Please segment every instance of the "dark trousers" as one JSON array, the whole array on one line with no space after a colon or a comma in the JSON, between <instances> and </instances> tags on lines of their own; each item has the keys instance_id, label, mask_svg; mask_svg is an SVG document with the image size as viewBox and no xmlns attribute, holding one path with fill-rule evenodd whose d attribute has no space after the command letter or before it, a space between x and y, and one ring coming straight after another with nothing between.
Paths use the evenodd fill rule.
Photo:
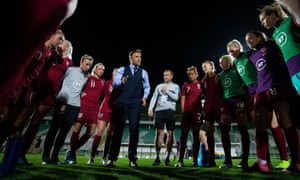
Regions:
<instances>
[{"instance_id":1,"label":"dark trousers","mask_svg":"<svg viewBox=\"0 0 300 180\"><path fill-rule=\"evenodd\" d=\"M199 113L195 112L184 112L182 116L181 126L180 147L179 161L182 161L183 159L186 148L187 139L190 126L192 126L193 140L193 148L192 155L194 159L192 160L197 163L197 159L200 145L199 133L201 125L201 121L198 117L197 114Z\"/></svg>"},{"instance_id":2,"label":"dark trousers","mask_svg":"<svg viewBox=\"0 0 300 180\"><path fill-rule=\"evenodd\" d=\"M113 109L112 116L112 120L114 124L112 140L109 152L108 159L116 161L118 158L119 153L122 140L123 133L126 120L128 119L129 121L129 129L130 137L128 151L128 157L130 161L136 161L137 157L137 148L139 137L139 123L140 119L141 105L140 101L126 104L122 102L117 101L114 108Z\"/></svg>"},{"instance_id":3,"label":"dark trousers","mask_svg":"<svg viewBox=\"0 0 300 180\"><path fill-rule=\"evenodd\" d=\"M53 118L48 132L44 143L44 149L42 158L45 159L49 159L52 146L53 146L54 143L54 148L52 154L52 159L57 159L58 157L59 152L65 141L67 134L75 121L78 115L80 108L81 107L70 106L72 105L67 105L57 104L55 107ZM62 106L66 106L63 109Z\"/></svg>"}]
</instances>

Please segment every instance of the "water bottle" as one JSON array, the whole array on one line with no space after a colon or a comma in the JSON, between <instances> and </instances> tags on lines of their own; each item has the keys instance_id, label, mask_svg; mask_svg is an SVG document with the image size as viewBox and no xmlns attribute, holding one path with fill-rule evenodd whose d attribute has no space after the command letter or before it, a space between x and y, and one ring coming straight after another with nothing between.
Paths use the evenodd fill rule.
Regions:
<instances>
[{"instance_id":1,"label":"water bottle","mask_svg":"<svg viewBox=\"0 0 300 180\"><path fill-rule=\"evenodd\" d=\"M202 167L203 165L203 154L204 156L203 152L205 152L205 145L204 144L200 144L199 153L198 152L197 163L199 167Z\"/></svg>"}]
</instances>

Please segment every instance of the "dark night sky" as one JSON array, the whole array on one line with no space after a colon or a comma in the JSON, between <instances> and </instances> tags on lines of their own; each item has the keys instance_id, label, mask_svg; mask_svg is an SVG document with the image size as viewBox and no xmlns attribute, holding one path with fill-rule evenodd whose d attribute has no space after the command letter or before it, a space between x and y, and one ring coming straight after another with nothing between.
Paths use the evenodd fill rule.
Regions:
<instances>
[{"instance_id":1,"label":"dark night sky","mask_svg":"<svg viewBox=\"0 0 300 180\"><path fill-rule=\"evenodd\" d=\"M202 73L201 64L204 60L211 60L215 61L218 71L218 58L222 55L226 53L226 43L235 38L239 40L246 46L244 42L244 36L246 32L255 29L264 31L269 34L268 30L263 29L259 22L257 9L263 5L272 3L274 0L239 0L217 1L193 1L193 3L186 1L171 2L167 3L163 1L157 2L153 1L123 2L112 1L108 2L79 0L78 6L74 15L63 24L62 29L67 37L72 43L74 47L73 58L75 65L77 65L81 56L86 53L92 55L95 59L95 63L102 62L106 67L105 78L110 78L111 72L113 68L128 64L128 52L133 49L139 48L143 50L142 65L149 73L150 81L153 91L157 83L162 82L162 73L165 68L170 68L175 72L174 81L181 85L186 80L186 67L193 65L198 66L198 71ZM206 3L202 5L199 3Z\"/></svg>"}]
</instances>

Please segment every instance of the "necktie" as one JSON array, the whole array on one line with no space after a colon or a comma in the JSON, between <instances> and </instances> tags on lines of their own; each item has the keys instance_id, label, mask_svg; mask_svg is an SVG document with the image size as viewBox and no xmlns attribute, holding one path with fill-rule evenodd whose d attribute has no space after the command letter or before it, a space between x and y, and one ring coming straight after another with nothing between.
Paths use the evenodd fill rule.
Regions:
<instances>
[{"instance_id":1,"label":"necktie","mask_svg":"<svg viewBox=\"0 0 300 180\"><path fill-rule=\"evenodd\" d=\"M134 70L133 68L134 74L137 72L138 68L137 66L134 66Z\"/></svg>"}]
</instances>

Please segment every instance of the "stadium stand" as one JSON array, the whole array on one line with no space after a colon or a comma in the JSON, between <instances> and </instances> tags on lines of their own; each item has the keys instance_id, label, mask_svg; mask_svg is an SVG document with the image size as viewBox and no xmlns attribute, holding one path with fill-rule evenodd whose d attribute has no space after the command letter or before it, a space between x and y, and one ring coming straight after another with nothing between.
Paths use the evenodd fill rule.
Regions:
<instances>
[{"instance_id":1,"label":"stadium stand","mask_svg":"<svg viewBox=\"0 0 300 180\"><path fill-rule=\"evenodd\" d=\"M149 120L145 120L140 122L140 131L138 152L138 156L142 157L151 158L155 158L155 129L153 125L153 121ZM232 127L230 133L232 144L232 153L233 157L239 156L241 152L240 151L241 146L240 141L240 135L236 123L232 123ZM37 137L40 137L42 141L40 147L42 147L47 132L51 122L51 116L49 115L44 118L40 125L39 130ZM127 155L129 139L129 129L127 124L124 130L122 141L122 144L120 152L120 157L126 157ZM215 123L215 141L216 153L217 155L222 154L223 149L221 143L220 130L217 123ZM249 127L249 132L251 144L250 145L250 157L251 155L255 156L256 149L255 148L255 131L254 126L250 124ZM177 150L176 147L176 143L180 136L181 135L180 122L176 122L176 127L174 131L174 136L173 151L175 155ZM278 151L277 149L271 133L269 133L270 149L271 155L278 156ZM79 153L84 155L89 154L90 149L92 141L92 137L85 145L80 148ZM69 132L64 145L61 150L61 154L64 154L70 147L70 140L71 132ZM98 148L99 155L103 151L105 138L102 138L101 142ZM190 130L188 140L192 142L192 135ZM40 152L40 150L34 150L31 152ZM160 153L164 154L164 147ZM85 130L82 130L81 133L85 133ZM107 134L104 132L104 136ZM35 147L35 144L31 145Z\"/></svg>"}]
</instances>

